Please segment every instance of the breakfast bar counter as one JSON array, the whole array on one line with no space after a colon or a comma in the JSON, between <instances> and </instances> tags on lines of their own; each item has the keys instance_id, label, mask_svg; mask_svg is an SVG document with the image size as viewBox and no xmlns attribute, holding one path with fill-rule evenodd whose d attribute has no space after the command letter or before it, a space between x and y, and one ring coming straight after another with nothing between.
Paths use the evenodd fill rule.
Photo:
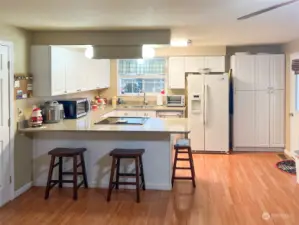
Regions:
<instances>
[{"instance_id":1,"label":"breakfast bar counter","mask_svg":"<svg viewBox=\"0 0 299 225\"><path fill-rule=\"evenodd\" d=\"M105 115L110 109L91 112L85 117L75 120L65 120L56 124L46 124L39 128L31 128L19 127L18 131L33 138L33 184L36 186L46 186L47 174L49 166L49 157L47 153L56 147L79 148L83 147L87 149L85 156L88 181L90 187L98 187L107 188L109 180L111 161L109 154L110 151L116 148L139 149L145 149L145 153L143 157L144 165L145 181L147 189L160 190L171 190L172 154L173 145L172 140L172 134L188 134L190 131L188 120L184 118L168 119L152 118L148 118L143 125L110 125L102 124L96 125L95 123L105 119ZM121 166L121 170L127 172L134 170L134 162L128 161ZM72 168L72 161L67 161L63 164L66 170Z\"/></svg>"}]
</instances>

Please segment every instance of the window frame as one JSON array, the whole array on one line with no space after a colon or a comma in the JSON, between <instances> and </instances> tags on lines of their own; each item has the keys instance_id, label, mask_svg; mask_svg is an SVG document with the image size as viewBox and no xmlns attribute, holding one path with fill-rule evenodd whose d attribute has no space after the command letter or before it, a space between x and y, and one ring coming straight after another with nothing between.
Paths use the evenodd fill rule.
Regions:
<instances>
[{"instance_id":1,"label":"window frame","mask_svg":"<svg viewBox=\"0 0 299 225\"><path fill-rule=\"evenodd\" d=\"M146 79L150 80L153 79L164 79L164 88L165 94L167 94L168 80L168 58L164 57L155 57L157 58L161 58L165 59L165 74L155 75L150 74L146 75L147 74L139 75L119 75L119 61L123 59L117 59L117 72L116 70L117 78L117 96L142 96L143 94L143 92L137 93L126 93L122 94L121 91L121 79ZM146 92L146 95L151 96L156 96L160 93L150 92Z\"/></svg>"}]
</instances>

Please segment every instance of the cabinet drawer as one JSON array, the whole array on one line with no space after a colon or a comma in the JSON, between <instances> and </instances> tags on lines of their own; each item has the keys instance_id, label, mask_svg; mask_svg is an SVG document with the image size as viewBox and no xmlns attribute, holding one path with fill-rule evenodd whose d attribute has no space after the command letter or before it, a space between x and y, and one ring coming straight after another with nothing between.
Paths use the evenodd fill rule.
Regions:
<instances>
[{"instance_id":1,"label":"cabinet drawer","mask_svg":"<svg viewBox=\"0 0 299 225\"><path fill-rule=\"evenodd\" d=\"M104 117L117 117L117 111L114 111L107 113L102 116Z\"/></svg>"},{"instance_id":2,"label":"cabinet drawer","mask_svg":"<svg viewBox=\"0 0 299 225\"><path fill-rule=\"evenodd\" d=\"M124 111L120 110L122 111L117 111L117 116L120 117L136 117L137 116L137 112L135 111Z\"/></svg>"},{"instance_id":3,"label":"cabinet drawer","mask_svg":"<svg viewBox=\"0 0 299 225\"><path fill-rule=\"evenodd\" d=\"M155 118L156 116L156 111L138 111L137 114L138 117L148 117Z\"/></svg>"}]
</instances>

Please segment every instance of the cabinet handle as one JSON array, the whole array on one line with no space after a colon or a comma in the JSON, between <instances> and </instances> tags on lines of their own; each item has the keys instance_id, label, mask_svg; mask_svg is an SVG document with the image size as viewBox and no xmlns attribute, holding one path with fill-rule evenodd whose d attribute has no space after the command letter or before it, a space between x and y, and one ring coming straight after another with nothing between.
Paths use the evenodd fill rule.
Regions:
<instances>
[{"instance_id":1,"label":"cabinet handle","mask_svg":"<svg viewBox=\"0 0 299 225\"><path fill-rule=\"evenodd\" d=\"M78 89L77 92L80 92L81 90L82 89Z\"/></svg>"},{"instance_id":2,"label":"cabinet handle","mask_svg":"<svg viewBox=\"0 0 299 225\"><path fill-rule=\"evenodd\" d=\"M64 93L67 93L67 91L64 91Z\"/></svg>"}]
</instances>

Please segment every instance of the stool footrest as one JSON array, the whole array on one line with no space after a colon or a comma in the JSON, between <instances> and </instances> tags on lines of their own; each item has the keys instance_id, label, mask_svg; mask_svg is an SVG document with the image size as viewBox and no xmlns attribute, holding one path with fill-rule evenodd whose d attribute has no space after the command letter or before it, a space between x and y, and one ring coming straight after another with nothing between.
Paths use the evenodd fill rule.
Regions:
<instances>
[{"instance_id":1,"label":"stool footrest","mask_svg":"<svg viewBox=\"0 0 299 225\"><path fill-rule=\"evenodd\" d=\"M53 165L53 167L57 167L60 163L58 161L57 163Z\"/></svg>"},{"instance_id":2,"label":"stool footrest","mask_svg":"<svg viewBox=\"0 0 299 225\"><path fill-rule=\"evenodd\" d=\"M177 158L178 161L190 161L190 159L188 158Z\"/></svg>"},{"instance_id":3,"label":"stool footrest","mask_svg":"<svg viewBox=\"0 0 299 225\"><path fill-rule=\"evenodd\" d=\"M113 185L118 185L116 184L121 185L136 185L136 182L112 182Z\"/></svg>"},{"instance_id":4,"label":"stool footrest","mask_svg":"<svg viewBox=\"0 0 299 225\"><path fill-rule=\"evenodd\" d=\"M173 177L173 179L182 180L191 180L194 178L190 177Z\"/></svg>"},{"instance_id":5,"label":"stool footrest","mask_svg":"<svg viewBox=\"0 0 299 225\"><path fill-rule=\"evenodd\" d=\"M81 188L79 187L83 186L84 182L84 180L82 180L77 186L77 188Z\"/></svg>"},{"instance_id":6,"label":"stool footrest","mask_svg":"<svg viewBox=\"0 0 299 225\"><path fill-rule=\"evenodd\" d=\"M189 152L187 151L181 151L177 150L177 153L182 154L189 154Z\"/></svg>"},{"instance_id":7,"label":"stool footrest","mask_svg":"<svg viewBox=\"0 0 299 225\"><path fill-rule=\"evenodd\" d=\"M72 175L75 173L71 172L62 172L62 175ZM84 175L83 172L77 172L77 175Z\"/></svg>"},{"instance_id":8,"label":"stool footrest","mask_svg":"<svg viewBox=\"0 0 299 225\"><path fill-rule=\"evenodd\" d=\"M136 177L136 174L134 173L120 173L117 175L121 176L126 177ZM142 176L142 174L139 175Z\"/></svg>"},{"instance_id":9,"label":"stool footrest","mask_svg":"<svg viewBox=\"0 0 299 225\"><path fill-rule=\"evenodd\" d=\"M49 182L53 183L57 183L56 184L61 182L64 183L74 183L73 180L61 180L63 181L56 180L52 180Z\"/></svg>"},{"instance_id":10,"label":"stool footrest","mask_svg":"<svg viewBox=\"0 0 299 225\"><path fill-rule=\"evenodd\" d=\"M190 170L192 168L190 167L176 167L173 169L186 170Z\"/></svg>"}]
</instances>

